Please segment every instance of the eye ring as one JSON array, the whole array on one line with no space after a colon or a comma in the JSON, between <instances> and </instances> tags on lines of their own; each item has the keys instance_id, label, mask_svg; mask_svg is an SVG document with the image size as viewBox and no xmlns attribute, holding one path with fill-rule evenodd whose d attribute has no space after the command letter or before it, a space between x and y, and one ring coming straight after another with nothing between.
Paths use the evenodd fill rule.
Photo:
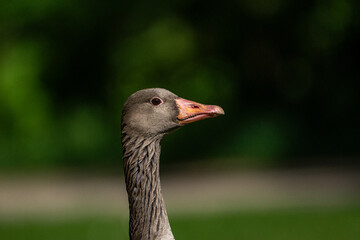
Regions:
<instances>
[{"instance_id":1,"label":"eye ring","mask_svg":"<svg viewBox=\"0 0 360 240\"><path fill-rule=\"evenodd\" d=\"M155 106L157 106L163 103L162 99L161 99L158 97L153 97L150 101L151 104Z\"/></svg>"}]
</instances>

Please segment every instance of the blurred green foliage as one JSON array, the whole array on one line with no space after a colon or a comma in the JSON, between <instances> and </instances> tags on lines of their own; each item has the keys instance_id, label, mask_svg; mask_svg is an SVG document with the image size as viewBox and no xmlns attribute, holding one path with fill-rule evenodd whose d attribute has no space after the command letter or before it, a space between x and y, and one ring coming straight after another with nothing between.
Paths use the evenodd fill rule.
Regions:
<instances>
[{"instance_id":1,"label":"blurred green foliage","mask_svg":"<svg viewBox=\"0 0 360 240\"><path fill-rule=\"evenodd\" d=\"M197 0L168 2L164 1L77 1L21 0L13 2L0 0L0 168L27 168L73 166L109 167L121 163L120 118L122 105L130 94L140 89L150 87L164 87L185 98L224 106L227 116L195 124L165 140L164 155L176 161L189 161L196 158L225 157L255 159L258 164L277 165L313 164L302 160L286 161L282 159L340 159L340 163L355 164L359 151L358 134L360 130L358 111L359 107L359 16L360 4L356 0L296 1L272 0L268 1L252 0L203 3ZM185 152L180 149L190 149L192 156ZM333 160L327 160L324 164L331 164Z\"/></svg>"}]
</instances>

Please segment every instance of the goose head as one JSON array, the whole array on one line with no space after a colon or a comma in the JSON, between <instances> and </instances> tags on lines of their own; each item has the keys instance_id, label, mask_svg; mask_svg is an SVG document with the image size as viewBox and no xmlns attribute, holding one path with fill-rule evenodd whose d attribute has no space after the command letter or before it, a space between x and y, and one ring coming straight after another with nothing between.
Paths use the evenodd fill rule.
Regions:
<instances>
[{"instance_id":1,"label":"goose head","mask_svg":"<svg viewBox=\"0 0 360 240\"><path fill-rule=\"evenodd\" d=\"M215 105L207 105L184 99L165 89L159 88L151 88L138 91L131 95L125 103L122 114L122 119L123 127L127 128L126 132L134 135L150 137L160 135L164 135L171 132L176 129L189 123L195 122L204 119L218 116L224 114L224 110L220 107Z\"/></svg>"}]
</instances>

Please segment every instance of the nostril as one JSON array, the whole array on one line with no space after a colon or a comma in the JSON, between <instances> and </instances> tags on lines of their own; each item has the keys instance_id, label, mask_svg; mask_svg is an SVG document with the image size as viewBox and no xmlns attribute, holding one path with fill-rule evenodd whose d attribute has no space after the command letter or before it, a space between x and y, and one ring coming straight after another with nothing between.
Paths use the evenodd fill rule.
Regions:
<instances>
[{"instance_id":1,"label":"nostril","mask_svg":"<svg viewBox=\"0 0 360 240\"><path fill-rule=\"evenodd\" d=\"M199 106L195 105L190 106L194 109L199 109Z\"/></svg>"}]
</instances>

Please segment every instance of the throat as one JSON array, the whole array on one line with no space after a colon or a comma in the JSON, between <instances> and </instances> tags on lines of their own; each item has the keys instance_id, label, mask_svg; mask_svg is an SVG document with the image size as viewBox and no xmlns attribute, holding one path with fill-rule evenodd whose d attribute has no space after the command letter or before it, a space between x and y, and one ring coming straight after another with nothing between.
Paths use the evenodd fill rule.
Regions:
<instances>
[{"instance_id":1,"label":"throat","mask_svg":"<svg viewBox=\"0 0 360 240\"><path fill-rule=\"evenodd\" d=\"M160 138L152 138L130 137L123 135L122 143L124 152L123 156L125 173L126 187L128 195L130 220L129 218L129 232L131 240L160 239L174 239L171 230L169 223L165 205L161 190L159 170L160 150L161 152Z\"/></svg>"}]
</instances>

